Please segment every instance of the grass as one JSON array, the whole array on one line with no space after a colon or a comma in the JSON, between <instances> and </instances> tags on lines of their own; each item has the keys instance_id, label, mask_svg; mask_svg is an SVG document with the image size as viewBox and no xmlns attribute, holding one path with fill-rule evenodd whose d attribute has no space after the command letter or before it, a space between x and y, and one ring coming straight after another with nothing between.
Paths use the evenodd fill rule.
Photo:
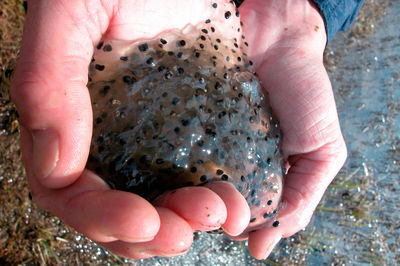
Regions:
<instances>
[{"instance_id":1,"label":"grass","mask_svg":"<svg viewBox=\"0 0 400 266\"><path fill-rule=\"evenodd\" d=\"M19 45L19 41L21 40L22 32L23 25L25 16L24 1L20 0L2 0L0 3L0 65L0 69L3 71L5 67L9 60L16 57L18 53Z\"/></svg>"}]
</instances>

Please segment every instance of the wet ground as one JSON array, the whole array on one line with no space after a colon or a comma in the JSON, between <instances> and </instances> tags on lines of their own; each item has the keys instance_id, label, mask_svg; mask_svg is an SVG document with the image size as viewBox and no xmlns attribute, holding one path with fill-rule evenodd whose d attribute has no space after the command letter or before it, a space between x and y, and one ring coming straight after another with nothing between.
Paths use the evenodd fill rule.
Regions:
<instances>
[{"instance_id":1,"label":"wet ground","mask_svg":"<svg viewBox=\"0 0 400 266\"><path fill-rule=\"evenodd\" d=\"M186 255L170 259L156 258L140 261L128 261L108 253L64 225L57 219L45 212L39 211L29 200L24 174L20 163L16 117L11 104L3 100L0 105L0 200L2 204L0 211L0 264L7 263L58 263L73 264L92 263L101 264L130 263L134 265L219 265L229 265L320 264L367 265L372 264L393 265L400 264L399 254L400 224L399 174L400 166L400 32L398 28L400 24L400 0L390 1L367 0L359 19L350 31L339 35L326 49L325 63L332 81L343 131L349 152L349 157L340 173L328 189L309 226L303 231L290 238L281 241L268 260L261 262L251 258L245 247L245 243L231 243L219 235L196 234L196 242ZM1 70L5 69L3 58L14 54L11 47L8 54L2 53ZM1 47L3 52L8 47L3 34Z\"/></svg>"}]
</instances>

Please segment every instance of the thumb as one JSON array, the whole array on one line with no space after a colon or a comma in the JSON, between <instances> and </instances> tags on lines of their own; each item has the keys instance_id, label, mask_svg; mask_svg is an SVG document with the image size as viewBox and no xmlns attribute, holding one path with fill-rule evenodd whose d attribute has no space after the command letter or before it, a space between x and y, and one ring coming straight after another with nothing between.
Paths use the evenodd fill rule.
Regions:
<instances>
[{"instance_id":1,"label":"thumb","mask_svg":"<svg viewBox=\"0 0 400 266\"><path fill-rule=\"evenodd\" d=\"M29 1L29 9L25 25L20 57L11 88L11 98L16 105L20 116L22 139L21 147L25 166L44 186L51 188L58 188L66 186L74 182L81 174L85 166L89 150L92 131L92 112L89 94L86 87L88 67L91 58L93 47L93 42L101 38L100 23L103 27L108 21L102 22L97 19L89 19L83 1L65 1Z\"/></svg>"}]
</instances>

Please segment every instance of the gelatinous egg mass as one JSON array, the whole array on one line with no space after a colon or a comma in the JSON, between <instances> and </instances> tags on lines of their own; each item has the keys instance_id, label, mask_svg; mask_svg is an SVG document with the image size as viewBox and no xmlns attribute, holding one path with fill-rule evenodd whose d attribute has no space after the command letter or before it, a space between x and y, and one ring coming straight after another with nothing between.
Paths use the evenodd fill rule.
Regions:
<instances>
[{"instance_id":1,"label":"gelatinous egg mass","mask_svg":"<svg viewBox=\"0 0 400 266\"><path fill-rule=\"evenodd\" d=\"M236 38L229 39L223 38L211 21L207 21L196 26L189 26L182 30L174 30L163 33L153 39L128 42L105 40L98 45L90 66L89 87L93 107L94 125L90 154L87 166L107 181L113 188L132 192L151 200L166 191L180 187L201 185L215 181L224 181L233 183L246 199L251 209L250 225L254 228L275 216L282 189L282 157L280 149L281 136L277 121L273 116L254 69L245 52L245 46Z\"/></svg>"}]
</instances>

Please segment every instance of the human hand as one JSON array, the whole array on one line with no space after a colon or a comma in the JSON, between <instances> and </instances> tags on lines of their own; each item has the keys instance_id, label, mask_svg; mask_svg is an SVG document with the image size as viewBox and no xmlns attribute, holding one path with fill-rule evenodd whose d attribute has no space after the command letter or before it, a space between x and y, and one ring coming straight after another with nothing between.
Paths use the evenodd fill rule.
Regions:
<instances>
[{"instance_id":1,"label":"human hand","mask_svg":"<svg viewBox=\"0 0 400 266\"><path fill-rule=\"evenodd\" d=\"M193 230L209 231L221 227L231 235L237 235L245 229L249 222L250 211L243 197L229 183L216 183L206 187L182 188L156 207L135 194L110 189L96 174L84 169L89 151L93 121L90 99L86 85L89 65L94 49L102 37L121 40L133 40L152 37L167 29L182 28L189 23L194 24L215 17L208 1L187 0L165 1L129 1L65 0L55 1L33 0L28 2L28 9L21 51L11 90L11 96L20 114L22 156L33 198L39 207L49 210L78 231L118 254L133 258L144 258L154 256L173 256L186 251L191 246Z\"/></svg>"},{"instance_id":2,"label":"human hand","mask_svg":"<svg viewBox=\"0 0 400 266\"><path fill-rule=\"evenodd\" d=\"M279 120L283 136L283 152L288 161L288 172L284 180L283 195L284 208L280 212L277 219L281 222L278 228L267 227L248 234L249 249L254 258L265 259L282 237L289 237L307 226L315 209L329 184L343 165L347 155L345 144L341 132L330 81L323 64L323 53L326 43L326 36L323 20L316 7L308 0L281 1L277 0L246 0L240 8L245 34L250 45L249 56L255 63L257 72L264 87L269 94L270 103Z\"/></svg>"}]
</instances>

